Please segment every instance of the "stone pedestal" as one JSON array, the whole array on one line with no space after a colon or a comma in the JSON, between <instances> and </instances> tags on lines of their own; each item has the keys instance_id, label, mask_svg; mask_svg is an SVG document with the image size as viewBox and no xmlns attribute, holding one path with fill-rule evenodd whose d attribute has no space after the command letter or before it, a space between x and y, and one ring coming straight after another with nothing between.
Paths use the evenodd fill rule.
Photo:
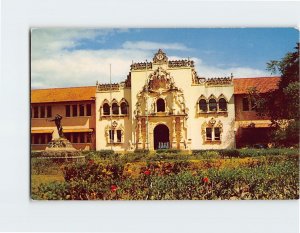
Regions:
<instances>
[{"instance_id":1,"label":"stone pedestal","mask_svg":"<svg viewBox=\"0 0 300 233\"><path fill-rule=\"evenodd\" d=\"M55 138L57 139L52 139L48 144L45 150L48 151L55 151L62 150L67 151L65 150L72 151L76 151L76 150L72 145L68 139L64 138Z\"/></svg>"},{"instance_id":2,"label":"stone pedestal","mask_svg":"<svg viewBox=\"0 0 300 233\"><path fill-rule=\"evenodd\" d=\"M48 143L47 147L46 147L45 151L42 152L42 157L46 158L59 159L63 159L67 161L76 159L76 160L80 159L84 159L84 156L82 156L80 151L76 150L72 145L68 139L64 138L59 138L55 139L52 139L52 141Z\"/></svg>"}]
</instances>

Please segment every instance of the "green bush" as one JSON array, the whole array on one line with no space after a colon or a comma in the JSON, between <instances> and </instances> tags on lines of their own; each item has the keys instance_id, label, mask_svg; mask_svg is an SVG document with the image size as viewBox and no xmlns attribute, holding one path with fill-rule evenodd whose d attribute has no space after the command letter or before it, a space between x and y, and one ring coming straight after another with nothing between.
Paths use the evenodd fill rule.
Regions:
<instances>
[{"instance_id":1,"label":"green bush","mask_svg":"<svg viewBox=\"0 0 300 233\"><path fill-rule=\"evenodd\" d=\"M221 157L219 152L217 151L216 151L210 150L212 151L205 151L198 156L198 158L203 159L216 159Z\"/></svg>"},{"instance_id":2,"label":"green bush","mask_svg":"<svg viewBox=\"0 0 300 233\"><path fill-rule=\"evenodd\" d=\"M41 151L31 151L31 158L36 158L41 156Z\"/></svg>"},{"instance_id":3,"label":"green bush","mask_svg":"<svg viewBox=\"0 0 300 233\"><path fill-rule=\"evenodd\" d=\"M149 149L135 149L134 152L136 154L140 154L147 155L151 152L150 151Z\"/></svg>"},{"instance_id":4,"label":"green bush","mask_svg":"<svg viewBox=\"0 0 300 233\"><path fill-rule=\"evenodd\" d=\"M239 150L233 149L222 149L224 150L219 150L219 152L220 156L224 157L235 158L240 156Z\"/></svg>"},{"instance_id":5,"label":"green bush","mask_svg":"<svg viewBox=\"0 0 300 233\"><path fill-rule=\"evenodd\" d=\"M156 150L156 153L159 154L163 153L164 154L178 154L182 151L181 150L175 149L160 149Z\"/></svg>"}]
</instances>

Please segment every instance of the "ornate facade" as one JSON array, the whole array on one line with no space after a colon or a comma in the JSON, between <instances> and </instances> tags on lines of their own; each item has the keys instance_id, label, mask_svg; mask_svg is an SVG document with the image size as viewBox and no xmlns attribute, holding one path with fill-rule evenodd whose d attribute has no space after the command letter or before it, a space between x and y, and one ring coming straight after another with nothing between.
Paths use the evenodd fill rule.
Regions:
<instances>
[{"instance_id":1,"label":"ornate facade","mask_svg":"<svg viewBox=\"0 0 300 233\"><path fill-rule=\"evenodd\" d=\"M198 76L194 66L194 62L190 60L170 61L162 50L158 50L151 62L139 63L132 64L126 80L118 84L97 84L96 89L96 149L113 149L119 151L138 149L150 149L171 148L184 150L195 149L214 149L231 148L235 146L234 127L235 110L234 105L234 90L232 77L205 79Z\"/></svg>"},{"instance_id":2,"label":"ornate facade","mask_svg":"<svg viewBox=\"0 0 300 233\"><path fill-rule=\"evenodd\" d=\"M96 86L84 87L37 89L31 91L31 149L36 150L44 150L55 135L55 124L50 120L57 114L62 116L63 133L76 149L83 150L95 150L112 149L116 151L131 151L135 149L148 149L171 148L184 150L217 149L252 146L258 143L269 144L268 133L271 129L271 121L266 117L258 116L253 107L248 95L249 88L255 88L262 94L277 88L280 77L236 78L228 77L207 79L198 76L192 60L182 60L170 61L163 51L159 49L151 62L137 63L132 63L128 76L124 82L111 84L102 84L96 83Z\"/></svg>"}]
</instances>

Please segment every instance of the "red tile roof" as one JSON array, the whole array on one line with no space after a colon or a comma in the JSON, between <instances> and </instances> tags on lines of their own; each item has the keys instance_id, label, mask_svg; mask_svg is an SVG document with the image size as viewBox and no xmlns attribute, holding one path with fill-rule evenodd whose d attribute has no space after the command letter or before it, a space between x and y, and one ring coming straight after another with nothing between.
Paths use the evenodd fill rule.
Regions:
<instances>
[{"instance_id":1,"label":"red tile roof","mask_svg":"<svg viewBox=\"0 0 300 233\"><path fill-rule=\"evenodd\" d=\"M41 103L58 102L79 101L93 100L95 97L96 90L96 86L87 86L83 87L75 87L61 88L57 88L41 89L31 90L31 103Z\"/></svg>"},{"instance_id":2,"label":"red tile roof","mask_svg":"<svg viewBox=\"0 0 300 233\"><path fill-rule=\"evenodd\" d=\"M249 88L254 87L261 93L265 93L271 90L277 89L280 78L281 77L256 77L254 78L237 78L233 79L234 89L234 94L247 94L249 89Z\"/></svg>"}]
</instances>

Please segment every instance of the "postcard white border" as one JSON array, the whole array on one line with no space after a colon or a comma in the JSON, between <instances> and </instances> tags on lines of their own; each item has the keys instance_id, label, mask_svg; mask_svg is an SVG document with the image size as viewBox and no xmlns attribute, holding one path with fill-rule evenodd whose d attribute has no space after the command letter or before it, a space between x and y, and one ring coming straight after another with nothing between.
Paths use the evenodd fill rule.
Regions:
<instances>
[{"instance_id":1,"label":"postcard white border","mask_svg":"<svg viewBox=\"0 0 300 233\"><path fill-rule=\"evenodd\" d=\"M1 110L0 119L1 124L0 143L1 147L0 162L0 231L55 231L140 232L178 232L182 233L191 232L199 232L264 233L268 232L277 233L287 232L294 233L299 232L299 201L177 201L135 202L91 201L87 202L45 201L30 201L29 196L29 108L29 28L34 27L175 27L285 27L299 27L300 17L300 2L217 2L156 0L152 1L130 0L125 1L65 0L42 1L38 0L3 0L1 14L1 68L0 91Z\"/></svg>"}]
</instances>

